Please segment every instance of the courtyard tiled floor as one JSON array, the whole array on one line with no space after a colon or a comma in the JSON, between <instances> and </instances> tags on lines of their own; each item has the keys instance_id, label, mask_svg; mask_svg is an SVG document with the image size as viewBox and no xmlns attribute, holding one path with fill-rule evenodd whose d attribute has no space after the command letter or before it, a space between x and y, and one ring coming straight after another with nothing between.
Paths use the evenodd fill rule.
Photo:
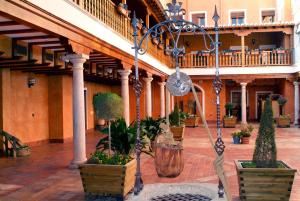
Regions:
<instances>
[{"instance_id":1,"label":"courtyard tiled floor","mask_svg":"<svg viewBox=\"0 0 300 201\"><path fill-rule=\"evenodd\" d=\"M80 201L84 200L84 195L79 174L77 170L70 170L67 168L72 158L72 141L70 140L63 144L52 144L33 147L31 156L27 158L19 158L15 159L0 158L0 201ZM184 143L185 166L184 170L180 176L174 179L159 178L156 174L153 159L148 156L143 156L142 165L142 171L144 183L148 184L155 183L190 183L195 182L216 183L217 179L212 164L214 157L213 151L209 143L207 136L203 128L186 128ZM296 128L281 128L276 130L276 137L278 152L278 159L284 160L292 167L298 170L294 184L290 201L300 201L300 129ZM224 167L230 184L230 188L235 200L238 200L238 187L236 173L234 163L234 159L250 159L252 156L256 135L253 135L249 145L233 145L230 134L234 129L222 129L226 146ZM91 153L94 149L95 145L101 136L92 132L87 135L87 153ZM254 132L257 133L257 125L256 128ZM212 129L215 134L215 128Z\"/></svg>"}]
</instances>

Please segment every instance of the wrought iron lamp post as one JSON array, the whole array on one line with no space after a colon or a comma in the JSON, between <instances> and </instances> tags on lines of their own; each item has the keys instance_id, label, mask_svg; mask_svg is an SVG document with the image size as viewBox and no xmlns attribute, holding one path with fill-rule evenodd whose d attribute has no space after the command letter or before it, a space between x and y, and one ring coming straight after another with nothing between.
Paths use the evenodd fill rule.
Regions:
<instances>
[{"instance_id":1,"label":"wrought iron lamp post","mask_svg":"<svg viewBox=\"0 0 300 201\"><path fill-rule=\"evenodd\" d=\"M141 178L140 161L141 150L142 148L140 136L140 98L142 87L141 83L139 80L138 55L142 55L146 53L148 48L148 41L150 36L159 39L164 33L168 34L173 43L172 47L170 49L175 60L176 73L169 76L167 86L171 93L176 96L183 96L189 92L192 84L191 79L184 73L180 72L178 57L185 54L185 47L178 47L178 42L182 31L202 35L205 46L206 49L211 52L215 51L216 59L216 76L213 82L213 86L215 90L217 98L216 102L217 112L217 135L218 137L214 148L219 155L223 154L225 146L222 140L220 124L221 126L220 113L220 94L222 86L222 83L219 76L218 49L219 42L218 39L218 22L219 18L216 7L213 19L215 23L215 42L212 38L204 29L204 28L192 22L177 18L180 16L185 15L185 10L181 8L182 3L175 0L172 0L172 3L167 4L168 8L165 13L167 20L157 24L148 30L138 42L138 21L135 14L135 12L132 20L132 25L134 29L133 38L134 36L135 63L135 79L134 86L136 97L136 111L137 125L136 154L137 163L136 178L134 189L134 193L137 194L143 189L143 183ZM224 189L221 180L219 183L219 197L223 197L224 193ZM206 41L207 37L212 45L212 47L208 47ZM143 44L145 47L141 48Z\"/></svg>"}]
</instances>

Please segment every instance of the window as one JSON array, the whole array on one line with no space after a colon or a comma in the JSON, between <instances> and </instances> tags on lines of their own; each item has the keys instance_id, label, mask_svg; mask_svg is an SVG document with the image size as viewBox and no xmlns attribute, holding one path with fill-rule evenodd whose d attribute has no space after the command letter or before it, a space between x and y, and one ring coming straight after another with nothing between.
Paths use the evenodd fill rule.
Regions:
<instances>
[{"instance_id":1,"label":"window","mask_svg":"<svg viewBox=\"0 0 300 201\"><path fill-rule=\"evenodd\" d=\"M238 25L243 24L246 22L244 21L245 15L243 11L240 12L231 12L231 24L234 25Z\"/></svg>"},{"instance_id":2,"label":"window","mask_svg":"<svg viewBox=\"0 0 300 201\"><path fill-rule=\"evenodd\" d=\"M262 11L262 23L269 23L274 22L275 16L275 11L273 10L270 10L266 11Z\"/></svg>"},{"instance_id":3,"label":"window","mask_svg":"<svg viewBox=\"0 0 300 201\"><path fill-rule=\"evenodd\" d=\"M198 25L201 26L205 26L205 13L200 13L196 14L192 14L192 21L193 23Z\"/></svg>"}]
</instances>

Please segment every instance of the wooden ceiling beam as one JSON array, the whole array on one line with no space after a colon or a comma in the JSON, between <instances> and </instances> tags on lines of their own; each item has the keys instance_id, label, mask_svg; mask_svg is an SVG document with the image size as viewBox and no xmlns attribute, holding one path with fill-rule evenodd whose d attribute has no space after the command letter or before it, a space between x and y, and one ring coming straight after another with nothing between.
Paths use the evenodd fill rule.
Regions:
<instances>
[{"instance_id":1,"label":"wooden ceiling beam","mask_svg":"<svg viewBox=\"0 0 300 201\"><path fill-rule=\"evenodd\" d=\"M51 46L47 47L43 47L43 49L55 49L66 48L63 46Z\"/></svg>"},{"instance_id":2,"label":"wooden ceiling beam","mask_svg":"<svg viewBox=\"0 0 300 201\"><path fill-rule=\"evenodd\" d=\"M22 69L24 67L32 67L30 68L37 67L47 67L51 64L49 63L44 63L40 64L26 64L14 66L0 66L0 68L5 68Z\"/></svg>"},{"instance_id":3,"label":"wooden ceiling beam","mask_svg":"<svg viewBox=\"0 0 300 201\"><path fill-rule=\"evenodd\" d=\"M16 56L12 57L0 57L0 61L6 61L15 60L19 60L23 58L23 56Z\"/></svg>"},{"instance_id":4,"label":"wooden ceiling beam","mask_svg":"<svg viewBox=\"0 0 300 201\"><path fill-rule=\"evenodd\" d=\"M29 40L44 39L54 39L58 37L54 37L49 35L41 35L39 36L29 36L19 37L15 37L12 39L19 40Z\"/></svg>"},{"instance_id":5,"label":"wooden ceiling beam","mask_svg":"<svg viewBox=\"0 0 300 201\"><path fill-rule=\"evenodd\" d=\"M61 44L59 40L57 41L47 41L33 42L28 43L31 45L41 45L56 44L61 45Z\"/></svg>"},{"instance_id":6,"label":"wooden ceiling beam","mask_svg":"<svg viewBox=\"0 0 300 201\"><path fill-rule=\"evenodd\" d=\"M7 26L20 25L18 22L12 21L2 21L4 22L0 22L0 26Z\"/></svg>"},{"instance_id":7,"label":"wooden ceiling beam","mask_svg":"<svg viewBox=\"0 0 300 201\"><path fill-rule=\"evenodd\" d=\"M32 33L39 32L39 31L32 29L19 29L15 30L6 30L0 31L0 34L17 34L28 33Z\"/></svg>"},{"instance_id":8,"label":"wooden ceiling beam","mask_svg":"<svg viewBox=\"0 0 300 201\"><path fill-rule=\"evenodd\" d=\"M24 71L35 70L53 70L62 69L66 69L64 68L60 68L63 66L59 65L54 65L56 66L45 66L29 67L23 67L11 68L11 70L20 70L26 72Z\"/></svg>"},{"instance_id":9,"label":"wooden ceiling beam","mask_svg":"<svg viewBox=\"0 0 300 201\"><path fill-rule=\"evenodd\" d=\"M23 64L32 64L38 61L35 59L31 59L33 60L14 60L4 61L0 61L0 65L2 66L3 65L8 65Z\"/></svg>"}]
</instances>

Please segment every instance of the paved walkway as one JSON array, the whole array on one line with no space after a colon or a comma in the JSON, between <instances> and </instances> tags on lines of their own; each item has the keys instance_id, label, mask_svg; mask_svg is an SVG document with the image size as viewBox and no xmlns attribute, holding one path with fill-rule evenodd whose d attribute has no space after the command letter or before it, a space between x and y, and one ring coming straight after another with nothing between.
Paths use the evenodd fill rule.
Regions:
<instances>
[{"instance_id":1,"label":"paved walkway","mask_svg":"<svg viewBox=\"0 0 300 201\"><path fill-rule=\"evenodd\" d=\"M70 140L63 144L52 144L33 147L31 156L27 158L19 158L15 159L11 158L0 158L0 201L84 201L84 196L80 178L78 171L70 170L67 168L72 158L72 141ZM187 128L185 133L184 144L185 168L181 175L174 179L159 178L156 174L153 159L145 154L142 158L142 171L143 179L145 184L163 183L217 183L217 177L214 171L212 163L214 159L214 155L206 134L203 128ZM300 136L300 129L296 128L281 128L276 130L276 137L278 152L278 159L284 160L292 167L298 170L294 184L290 201L300 201ZM249 145L233 145L230 133L236 129L222 129L226 146L224 167L230 184L231 191L234 196L234 200L238 200L238 186L234 162L235 159L251 159L254 147L255 139L256 135L253 135ZM87 154L92 152L101 135L93 132L87 134ZM257 126L255 126L254 134L257 132ZM216 129L212 128L214 134Z\"/></svg>"}]
</instances>

